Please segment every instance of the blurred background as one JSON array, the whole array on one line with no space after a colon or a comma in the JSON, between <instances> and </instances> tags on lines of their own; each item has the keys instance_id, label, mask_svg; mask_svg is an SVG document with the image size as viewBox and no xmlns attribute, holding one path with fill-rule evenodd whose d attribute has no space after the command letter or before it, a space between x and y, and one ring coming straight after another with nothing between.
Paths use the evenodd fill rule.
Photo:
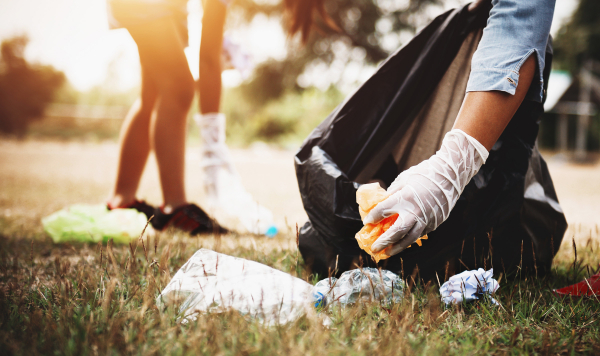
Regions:
<instances>
[{"instance_id":1,"label":"blurred background","mask_svg":"<svg viewBox=\"0 0 600 356\"><path fill-rule=\"evenodd\" d=\"M39 222L39 218L72 203L101 201L109 192L116 168L118 133L125 114L139 94L140 70L136 45L125 29L109 30L105 0L0 0L0 225L8 221ZM282 27L282 0L235 0L228 9L225 36L244 59L244 65L225 70L222 75L224 87L222 110L227 116L227 143L234 148L234 160L248 190L290 226L305 219L295 180L292 156L303 140L344 98L373 73L377 65L443 11L468 3L463 0L338 0L327 2L327 10L343 31L315 31L304 46L295 38L287 38ZM600 166L595 163L600 146L600 2L596 0L557 0L552 31L555 53L547 100L538 142L549 162L560 199L570 222L581 222L598 232L600 185L597 181ZM189 46L186 53L191 71L197 80L202 12L201 0L188 0ZM192 198L201 194L197 181L199 154L194 150L188 157L187 185ZM142 181L140 197L156 203L161 198L153 162L153 173ZM189 115L188 148L199 146L199 133L191 119L199 106L195 102Z\"/></svg>"},{"instance_id":2,"label":"blurred background","mask_svg":"<svg viewBox=\"0 0 600 356\"><path fill-rule=\"evenodd\" d=\"M338 0L328 2L328 11L342 28L343 33L327 32L315 33L304 47L295 39L288 41L282 28L280 0L236 0L228 11L225 35L249 60L245 68L225 70L222 76L224 85L223 110L228 118L228 143L243 146L260 141L288 148L297 147L304 137L353 89L371 75L378 63L409 40L418 30L443 11L468 2L459 0ZM117 140L120 123L139 92L140 70L136 46L125 29L109 30L105 0L0 0L0 40L2 44L0 63L0 133L16 137L73 140ZM555 62L549 97L548 114L544 119L540 145L545 148L576 149L578 138L577 124L583 114L588 113L584 146L586 150L597 151L600 147L600 128L596 106L574 104L580 101L597 103L599 96L597 81L585 80L587 72L598 71L600 56L600 11L595 0L558 0L552 33L555 38ZM202 11L200 0L190 0L188 4L189 46L186 51L191 71L197 79ZM195 129L189 129L192 140L199 135ZM556 132L559 127L567 128L562 136Z\"/></svg>"}]
</instances>

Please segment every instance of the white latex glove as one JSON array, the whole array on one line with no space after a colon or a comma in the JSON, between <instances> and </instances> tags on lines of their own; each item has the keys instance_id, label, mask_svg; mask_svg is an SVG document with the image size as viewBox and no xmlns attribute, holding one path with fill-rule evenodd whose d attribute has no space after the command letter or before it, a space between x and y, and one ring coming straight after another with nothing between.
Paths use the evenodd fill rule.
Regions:
<instances>
[{"instance_id":1,"label":"white latex glove","mask_svg":"<svg viewBox=\"0 0 600 356\"><path fill-rule=\"evenodd\" d=\"M371 210L364 220L364 224L374 223L398 213L397 221L373 243L372 248L373 252L378 252L393 245L388 254L393 255L399 253L413 243L420 237L436 229L442 222L446 220L465 187L487 159L489 152L477 140L459 129L454 129L447 133L438 152L430 158L411 168L401 173L387 190L391 195Z\"/></svg>"}]
</instances>

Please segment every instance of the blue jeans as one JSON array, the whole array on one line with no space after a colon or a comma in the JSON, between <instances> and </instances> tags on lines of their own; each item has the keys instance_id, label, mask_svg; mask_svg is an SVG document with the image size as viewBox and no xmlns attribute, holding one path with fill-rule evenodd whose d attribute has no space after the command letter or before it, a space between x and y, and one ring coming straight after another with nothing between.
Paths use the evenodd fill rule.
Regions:
<instances>
[{"instance_id":1,"label":"blue jeans","mask_svg":"<svg viewBox=\"0 0 600 356\"><path fill-rule=\"evenodd\" d=\"M472 59L470 75L466 91L503 91L514 95L519 79L519 71L521 66L530 55L535 55L537 60L537 70L525 99L541 102L543 98L543 73L545 62L545 53L555 6L555 0L492 0L493 5L482 38Z\"/></svg>"}]
</instances>

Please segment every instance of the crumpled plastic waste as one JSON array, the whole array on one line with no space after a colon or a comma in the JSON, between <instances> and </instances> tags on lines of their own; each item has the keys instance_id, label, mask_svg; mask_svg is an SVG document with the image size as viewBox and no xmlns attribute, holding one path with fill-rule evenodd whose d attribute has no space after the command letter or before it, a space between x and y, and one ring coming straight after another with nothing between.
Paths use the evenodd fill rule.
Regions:
<instances>
[{"instance_id":1,"label":"crumpled plastic waste","mask_svg":"<svg viewBox=\"0 0 600 356\"><path fill-rule=\"evenodd\" d=\"M440 291L442 301L447 305L452 303L456 304L478 300L486 294L489 295L492 302L498 306L498 302L490 296L496 292L499 287L498 283L493 277L493 268L487 271L481 268L477 270L465 271L453 276L441 286Z\"/></svg>"},{"instance_id":2,"label":"crumpled plastic waste","mask_svg":"<svg viewBox=\"0 0 600 356\"><path fill-rule=\"evenodd\" d=\"M254 65L251 55L247 52L238 44L233 42L231 38L227 35L223 37L222 56L223 70L234 69L238 70L242 77L242 79L247 79L253 71Z\"/></svg>"},{"instance_id":3,"label":"crumpled plastic waste","mask_svg":"<svg viewBox=\"0 0 600 356\"><path fill-rule=\"evenodd\" d=\"M376 224L366 224L355 236L361 249L367 252L373 259L376 263L383 259L391 257L386 251L391 248L391 246L377 253L373 253L371 249L372 244L385 232L393 225L398 217L398 213L382 220ZM366 217L369 212L380 202L387 198L391 195L377 183L361 184L356 193L356 200L359 205L359 211L362 221ZM421 240L429 239L426 234L415 241L419 246L423 246Z\"/></svg>"},{"instance_id":4,"label":"crumpled plastic waste","mask_svg":"<svg viewBox=\"0 0 600 356\"><path fill-rule=\"evenodd\" d=\"M596 297L600 296L600 271L590 277L585 279L582 281L575 284L558 289L552 291L558 296L564 296L587 297Z\"/></svg>"},{"instance_id":5,"label":"crumpled plastic waste","mask_svg":"<svg viewBox=\"0 0 600 356\"><path fill-rule=\"evenodd\" d=\"M267 208L255 201L251 194L245 190L237 173L232 173L224 169L217 170L217 180L220 188L218 194L207 197L206 204L208 210L218 221L231 230L250 233L270 237L274 237L278 232L272 212Z\"/></svg>"},{"instance_id":6,"label":"crumpled plastic waste","mask_svg":"<svg viewBox=\"0 0 600 356\"><path fill-rule=\"evenodd\" d=\"M146 216L134 209L118 209L108 210L106 206L102 204L94 205L76 204L68 208L54 213L41 219L45 231L53 240L56 243L75 241L82 242L97 242L101 241L106 242L112 239L116 243L128 243L133 239L138 238L146 226L147 222Z\"/></svg>"},{"instance_id":7,"label":"crumpled plastic waste","mask_svg":"<svg viewBox=\"0 0 600 356\"><path fill-rule=\"evenodd\" d=\"M244 187L240 177L233 165L230 153L225 141L225 115L221 113L211 113L202 115L198 114L193 117L199 127L203 140L201 165L203 172L203 182L205 189L205 200L203 205L209 214L223 226L230 230L245 233L249 233L274 237L278 232L272 212L267 208L259 204Z\"/></svg>"},{"instance_id":8,"label":"crumpled plastic waste","mask_svg":"<svg viewBox=\"0 0 600 356\"><path fill-rule=\"evenodd\" d=\"M379 301L383 304L397 303L402 300L404 293L405 283L399 276L390 271L367 267L360 269L356 269L344 272L339 279L333 277L321 280L312 288L312 301L315 307L322 307L338 303L342 305L350 304L360 300L365 301Z\"/></svg>"},{"instance_id":9,"label":"crumpled plastic waste","mask_svg":"<svg viewBox=\"0 0 600 356\"><path fill-rule=\"evenodd\" d=\"M284 324L292 321L306 313L313 285L288 274L256 262L230 256L205 249L200 249L183 265L157 298L157 305L165 307L171 305L179 306L179 311L185 320L194 320L197 313L220 313L233 309L245 315L257 318L266 325Z\"/></svg>"}]
</instances>

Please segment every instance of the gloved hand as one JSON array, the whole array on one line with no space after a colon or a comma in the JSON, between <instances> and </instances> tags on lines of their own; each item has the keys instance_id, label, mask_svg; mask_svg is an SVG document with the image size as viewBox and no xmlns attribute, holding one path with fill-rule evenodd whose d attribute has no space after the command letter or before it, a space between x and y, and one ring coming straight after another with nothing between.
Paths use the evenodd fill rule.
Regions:
<instances>
[{"instance_id":1,"label":"gloved hand","mask_svg":"<svg viewBox=\"0 0 600 356\"><path fill-rule=\"evenodd\" d=\"M371 210L364 220L364 224L374 223L398 213L396 222L372 244L372 251L378 252L390 246L394 246L386 252L390 255L397 254L413 243L420 237L436 229L442 222L446 220L465 187L487 159L489 152L477 140L459 129L454 129L447 133L438 152L430 158L411 168L401 173L387 190L391 195Z\"/></svg>"}]
</instances>

